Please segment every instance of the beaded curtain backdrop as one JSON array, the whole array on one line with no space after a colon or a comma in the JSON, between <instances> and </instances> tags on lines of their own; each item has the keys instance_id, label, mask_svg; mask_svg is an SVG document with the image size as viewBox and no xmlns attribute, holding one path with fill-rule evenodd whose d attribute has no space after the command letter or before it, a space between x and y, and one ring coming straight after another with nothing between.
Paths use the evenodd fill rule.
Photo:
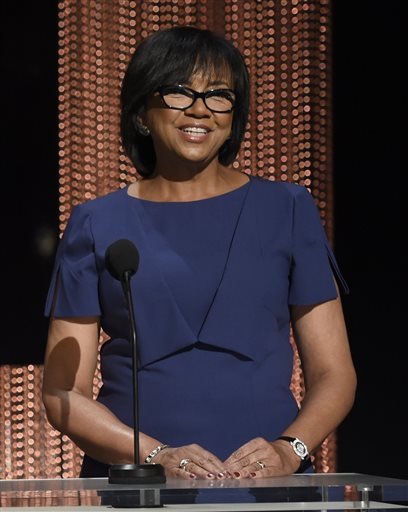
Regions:
<instances>
[{"instance_id":1,"label":"beaded curtain backdrop","mask_svg":"<svg viewBox=\"0 0 408 512\"><path fill-rule=\"evenodd\" d=\"M138 41L153 31L179 24L210 28L223 34L242 51L251 75L251 109L248 127L239 156L234 166L237 170L272 180L291 181L307 186L314 196L328 235L332 237L333 219L332 212L330 4L329 0L84 0L66 0L59 3L59 163L59 217L61 233L65 228L72 206L125 186L136 178L134 170L122 151L119 138L119 96L121 81L132 50ZM31 365L20 368L4 365L0 370L1 405L0 422L4 427L0 432L0 451L4 457L0 470L0 478L45 478L78 476L82 454L69 439L55 431L47 424L38 391L41 387L41 368ZM316 470L320 472L331 472L336 470L336 435L332 432L315 455ZM300 403L303 395L303 378L295 346L295 355L292 390ZM99 375L95 376L95 394L99 385Z\"/></svg>"}]
</instances>

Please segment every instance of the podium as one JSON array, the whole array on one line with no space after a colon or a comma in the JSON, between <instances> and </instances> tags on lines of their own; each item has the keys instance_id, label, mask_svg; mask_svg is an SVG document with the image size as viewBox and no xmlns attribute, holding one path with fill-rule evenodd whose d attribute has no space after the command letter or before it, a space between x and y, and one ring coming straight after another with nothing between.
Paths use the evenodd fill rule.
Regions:
<instances>
[{"instance_id":1,"label":"podium","mask_svg":"<svg viewBox=\"0 0 408 512\"><path fill-rule=\"evenodd\" d=\"M356 473L322 473L318 474L305 474L261 479L223 480L202 480L188 481L177 479L168 479L166 483L146 486L109 484L108 478L72 479L56 479L6 480L0 481L0 509L6 511L25 510L29 507L42 512L75 511L108 511L114 508L136 508L143 511L151 507L171 512L233 512L258 511L341 510L345 511L360 510L371 511L408 510L408 480L404 480Z\"/></svg>"}]
</instances>

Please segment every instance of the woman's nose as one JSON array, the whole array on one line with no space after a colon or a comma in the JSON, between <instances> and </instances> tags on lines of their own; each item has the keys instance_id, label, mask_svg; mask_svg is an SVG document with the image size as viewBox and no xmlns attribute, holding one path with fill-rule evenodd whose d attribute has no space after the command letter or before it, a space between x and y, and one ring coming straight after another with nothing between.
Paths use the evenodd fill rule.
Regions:
<instances>
[{"instance_id":1,"label":"woman's nose","mask_svg":"<svg viewBox=\"0 0 408 512\"><path fill-rule=\"evenodd\" d=\"M206 105L203 98L199 97L201 98L196 98L196 99L191 106L184 110L184 112L188 114L202 117L211 115L211 112Z\"/></svg>"}]
</instances>

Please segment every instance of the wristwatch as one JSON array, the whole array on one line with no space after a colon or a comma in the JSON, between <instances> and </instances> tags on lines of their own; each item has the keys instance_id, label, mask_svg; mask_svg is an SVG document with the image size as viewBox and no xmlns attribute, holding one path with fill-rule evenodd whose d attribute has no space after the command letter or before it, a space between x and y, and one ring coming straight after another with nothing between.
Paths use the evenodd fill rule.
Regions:
<instances>
[{"instance_id":1,"label":"wristwatch","mask_svg":"<svg viewBox=\"0 0 408 512\"><path fill-rule=\"evenodd\" d=\"M309 453L306 444L302 441L300 439L288 436L282 436L278 437L279 440L283 440L289 442L295 454L300 457L301 460L304 461L309 458Z\"/></svg>"}]
</instances>

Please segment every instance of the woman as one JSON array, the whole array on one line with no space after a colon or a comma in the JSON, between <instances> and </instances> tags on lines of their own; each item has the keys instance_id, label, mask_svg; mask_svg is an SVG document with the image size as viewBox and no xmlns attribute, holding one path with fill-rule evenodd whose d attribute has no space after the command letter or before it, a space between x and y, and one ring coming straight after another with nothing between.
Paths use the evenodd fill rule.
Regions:
<instances>
[{"instance_id":1,"label":"woman","mask_svg":"<svg viewBox=\"0 0 408 512\"><path fill-rule=\"evenodd\" d=\"M142 178L128 187L74 208L58 252L45 313L51 317L45 364L43 396L50 424L69 436L85 453L81 476L106 476L109 465L133 462L131 362L127 315L121 286L105 269L104 258L107 247L117 239L127 238L137 246L141 263L132 283L139 342L140 461L162 463L168 476L184 478L255 478L289 474L307 469L310 453L340 424L352 405L356 381L341 306L332 270L341 278L310 194L304 187L253 178L229 168L239 149L248 117L249 81L243 58L233 45L211 32L191 27L177 27L154 33L137 47L123 81L121 126L123 146ZM290 390L293 356L289 338L292 323L302 362L307 391L300 412ZM92 382L97 361L100 327L110 337L101 350L102 388L96 402L92 397Z\"/></svg>"}]
</instances>

